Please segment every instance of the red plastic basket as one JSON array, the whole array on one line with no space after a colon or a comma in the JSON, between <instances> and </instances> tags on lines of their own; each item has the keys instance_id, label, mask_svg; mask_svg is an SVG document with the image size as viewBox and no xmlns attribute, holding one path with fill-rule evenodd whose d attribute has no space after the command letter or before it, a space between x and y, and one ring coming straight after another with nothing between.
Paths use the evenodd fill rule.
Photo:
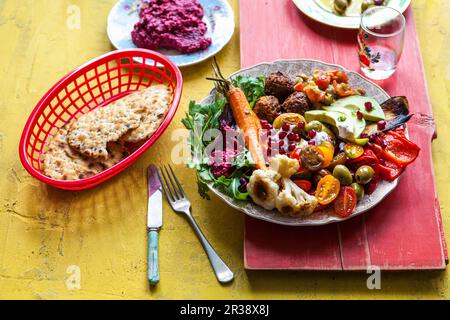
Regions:
<instances>
[{"instance_id":1,"label":"red plastic basket","mask_svg":"<svg viewBox=\"0 0 450 320\"><path fill-rule=\"evenodd\" d=\"M96 186L123 171L135 162L145 151L149 149L167 128L176 112L182 95L183 80L180 70L166 57L156 52L140 49L114 51L97 58L80 67L67 75L48 91L33 110L26 124L20 141L19 152L21 161L26 170L34 177L45 183L58 188L68 190L81 190ZM54 180L42 174L40 158L45 150L47 140L55 135L62 126L73 118L78 118L82 115L96 108L104 106L130 93L150 86L155 83L169 85L173 90L172 100L170 109L162 124L155 134L138 149L125 159L113 167L101 173L86 179L74 181Z\"/></svg>"}]
</instances>

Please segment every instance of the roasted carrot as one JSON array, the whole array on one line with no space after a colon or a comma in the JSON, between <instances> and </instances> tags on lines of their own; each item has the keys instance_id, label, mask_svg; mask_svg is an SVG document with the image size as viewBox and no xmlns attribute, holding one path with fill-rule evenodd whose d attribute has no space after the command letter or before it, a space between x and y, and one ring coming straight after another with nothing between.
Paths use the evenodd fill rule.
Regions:
<instances>
[{"instance_id":1,"label":"roasted carrot","mask_svg":"<svg viewBox=\"0 0 450 320\"><path fill-rule=\"evenodd\" d=\"M260 120L251 108L242 90L238 88L232 88L227 92L227 97L231 107L235 119L238 126L242 131L244 135L244 141L258 169L265 169L267 168L262 146L261 141L261 131L262 129Z\"/></svg>"},{"instance_id":2,"label":"roasted carrot","mask_svg":"<svg viewBox=\"0 0 450 320\"><path fill-rule=\"evenodd\" d=\"M244 136L244 142L250 153L255 164L258 169L267 169L266 160L264 154L264 148L261 139L261 133L262 129L260 120L251 108L249 103L246 98L244 92L239 88L234 87L230 81L225 79L221 73L219 68L215 59L213 66L216 74L216 78L210 79L215 81L217 90L227 98L231 108L238 127L240 128Z\"/></svg>"}]
</instances>

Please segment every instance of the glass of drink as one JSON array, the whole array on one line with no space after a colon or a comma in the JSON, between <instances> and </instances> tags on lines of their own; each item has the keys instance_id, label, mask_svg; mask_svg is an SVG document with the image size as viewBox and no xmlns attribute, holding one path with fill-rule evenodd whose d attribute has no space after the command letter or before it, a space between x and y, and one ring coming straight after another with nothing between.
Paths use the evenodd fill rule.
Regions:
<instances>
[{"instance_id":1,"label":"glass of drink","mask_svg":"<svg viewBox=\"0 0 450 320\"><path fill-rule=\"evenodd\" d=\"M404 41L404 33L406 21L402 13L392 8L384 6L375 6L368 9L362 14L360 27L358 35L358 50L361 69L366 76L374 80L383 80L389 78L396 70L398 62L402 53Z\"/></svg>"}]
</instances>

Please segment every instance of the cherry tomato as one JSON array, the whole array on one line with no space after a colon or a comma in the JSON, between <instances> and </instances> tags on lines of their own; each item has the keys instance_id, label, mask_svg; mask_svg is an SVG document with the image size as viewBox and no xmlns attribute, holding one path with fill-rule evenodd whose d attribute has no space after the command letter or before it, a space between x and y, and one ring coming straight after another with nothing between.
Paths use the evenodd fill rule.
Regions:
<instances>
[{"instance_id":1,"label":"cherry tomato","mask_svg":"<svg viewBox=\"0 0 450 320\"><path fill-rule=\"evenodd\" d=\"M294 183L299 187L306 192L308 192L310 191L312 187L312 183L310 181L306 180L295 180Z\"/></svg>"},{"instance_id":2,"label":"cherry tomato","mask_svg":"<svg viewBox=\"0 0 450 320\"><path fill-rule=\"evenodd\" d=\"M348 83L348 77L345 72L339 70L339 72L338 70L335 76L336 81L339 83Z\"/></svg>"},{"instance_id":3,"label":"cherry tomato","mask_svg":"<svg viewBox=\"0 0 450 320\"><path fill-rule=\"evenodd\" d=\"M338 197L340 189L340 181L331 175L327 175L319 181L317 188L316 194L315 195L318 201L322 205L326 205L332 202Z\"/></svg>"},{"instance_id":4,"label":"cherry tomato","mask_svg":"<svg viewBox=\"0 0 450 320\"><path fill-rule=\"evenodd\" d=\"M311 145L304 148L300 156L302 166L303 166L307 169L313 171L317 171L323 168L325 161L325 157L322 151L317 146L313 146Z\"/></svg>"},{"instance_id":5,"label":"cherry tomato","mask_svg":"<svg viewBox=\"0 0 450 320\"><path fill-rule=\"evenodd\" d=\"M304 88L305 88L305 84L300 82L301 83L297 83L294 87L294 90L298 92L303 92Z\"/></svg>"},{"instance_id":6,"label":"cherry tomato","mask_svg":"<svg viewBox=\"0 0 450 320\"><path fill-rule=\"evenodd\" d=\"M338 83L347 83L348 81L348 77L345 72L344 72L340 70L331 70L327 72L331 77L332 80L337 82Z\"/></svg>"},{"instance_id":7,"label":"cherry tomato","mask_svg":"<svg viewBox=\"0 0 450 320\"><path fill-rule=\"evenodd\" d=\"M333 144L331 142L327 141L323 141L319 147L318 147L322 152L324 156L324 162L323 167L325 168L329 167L333 160L334 156L335 149Z\"/></svg>"},{"instance_id":8,"label":"cherry tomato","mask_svg":"<svg viewBox=\"0 0 450 320\"><path fill-rule=\"evenodd\" d=\"M344 218L348 217L355 211L357 202L357 198L355 190L351 187L343 187L345 188L341 188L339 195L335 201L334 204L334 209L336 214L340 217Z\"/></svg>"},{"instance_id":9,"label":"cherry tomato","mask_svg":"<svg viewBox=\"0 0 450 320\"><path fill-rule=\"evenodd\" d=\"M315 79L315 81L318 87L322 90L326 90L330 84L331 82L331 77L326 74L322 73Z\"/></svg>"},{"instance_id":10,"label":"cherry tomato","mask_svg":"<svg viewBox=\"0 0 450 320\"><path fill-rule=\"evenodd\" d=\"M356 159L360 157L364 154L364 148L361 146L354 144L347 143L344 147L344 151L348 158L352 159Z\"/></svg>"},{"instance_id":11,"label":"cherry tomato","mask_svg":"<svg viewBox=\"0 0 450 320\"><path fill-rule=\"evenodd\" d=\"M345 153L346 152L339 152L333 159L333 160L330 165L329 168L332 169L338 165L345 165L348 159Z\"/></svg>"}]
</instances>

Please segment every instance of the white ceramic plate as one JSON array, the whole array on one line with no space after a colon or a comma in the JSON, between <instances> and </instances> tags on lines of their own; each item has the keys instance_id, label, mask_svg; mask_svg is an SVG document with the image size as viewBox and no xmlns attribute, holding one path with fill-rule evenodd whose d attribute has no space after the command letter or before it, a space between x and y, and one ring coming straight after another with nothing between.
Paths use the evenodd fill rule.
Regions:
<instances>
[{"instance_id":1,"label":"white ceramic plate","mask_svg":"<svg viewBox=\"0 0 450 320\"><path fill-rule=\"evenodd\" d=\"M398 179L392 182L381 181L373 194L367 195L358 204L355 212L349 217L344 219L336 216L330 212L324 211L316 213L308 217L300 217L296 218L284 216L277 211L269 211L251 202L242 202L234 199L209 186L212 192L232 207L254 218L278 224L292 226L316 226L345 221L361 214L373 208L385 198L390 193L394 190L398 183ZM372 97L381 103L391 98L382 88L371 82L358 73L346 70L342 66L333 65L314 60L281 60L270 63L264 63L245 69L239 71L230 76L232 78L238 75L251 76L256 77L261 75L266 76L274 72L280 71L292 78L302 73L309 74L315 69L323 70L336 69L345 70L348 76L350 84L355 87L359 87L365 89L368 96ZM216 92L214 88L208 96L201 102L204 104L211 103L215 100Z\"/></svg>"},{"instance_id":2,"label":"white ceramic plate","mask_svg":"<svg viewBox=\"0 0 450 320\"><path fill-rule=\"evenodd\" d=\"M312 19L327 25L340 28L351 29L358 29L360 25L360 15L352 16L341 16L329 11L326 7L322 5L320 0L293 0L293 1L299 10ZM411 2L411 0L388 0L387 6L394 8L403 13L407 9Z\"/></svg>"},{"instance_id":3,"label":"white ceramic plate","mask_svg":"<svg viewBox=\"0 0 450 320\"><path fill-rule=\"evenodd\" d=\"M227 0L197 0L204 8L204 20L208 27L208 31L205 37L209 37L213 40L211 46L205 50L190 54L183 54L174 50L159 50L157 51L165 55L175 63L179 67L183 67L199 63L213 56L223 49L231 39L235 29L235 20L233 11ZM134 26L139 21L139 8L142 0L120 0L112 9L108 17L107 33L110 40L115 48L120 49L137 48L130 37Z\"/></svg>"}]
</instances>

